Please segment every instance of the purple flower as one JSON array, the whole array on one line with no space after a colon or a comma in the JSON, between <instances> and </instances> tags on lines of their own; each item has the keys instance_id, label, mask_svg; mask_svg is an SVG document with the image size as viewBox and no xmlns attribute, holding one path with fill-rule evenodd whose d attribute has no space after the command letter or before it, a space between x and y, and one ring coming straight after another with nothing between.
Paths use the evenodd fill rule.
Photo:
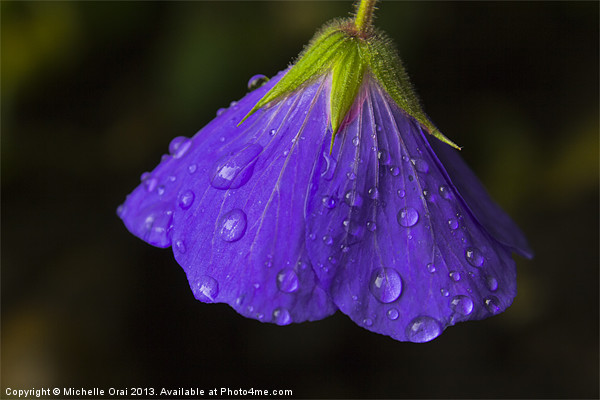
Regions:
<instances>
[{"instance_id":1,"label":"purple flower","mask_svg":"<svg viewBox=\"0 0 600 400\"><path fill-rule=\"evenodd\" d=\"M260 103L289 71L285 71L217 113L217 117L190 139L179 137L170 142L169 152L152 172L142 175L142 183L130 194L118 212L130 232L156 247L172 247L177 261L184 269L195 297L202 302L226 302L243 316L281 325L324 318L339 309L360 326L402 341L425 342L437 338L446 327L461 321L485 318L506 310L516 294L516 269L510 253L533 256L521 231L493 201L454 149L428 134L426 125L396 102L376 72L366 69L342 116L332 144L334 68L325 68L264 104Z\"/></svg>"}]
</instances>

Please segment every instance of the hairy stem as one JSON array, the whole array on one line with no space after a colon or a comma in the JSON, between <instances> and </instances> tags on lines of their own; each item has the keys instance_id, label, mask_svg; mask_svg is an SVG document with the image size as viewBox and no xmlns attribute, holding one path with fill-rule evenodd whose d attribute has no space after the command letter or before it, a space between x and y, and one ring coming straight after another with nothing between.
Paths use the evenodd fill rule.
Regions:
<instances>
[{"instance_id":1,"label":"hairy stem","mask_svg":"<svg viewBox=\"0 0 600 400\"><path fill-rule=\"evenodd\" d=\"M364 34L371 28L375 6L377 0L360 0L357 4L357 9L355 18L354 23L356 28L359 33Z\"/></svg>"}]
</instances>

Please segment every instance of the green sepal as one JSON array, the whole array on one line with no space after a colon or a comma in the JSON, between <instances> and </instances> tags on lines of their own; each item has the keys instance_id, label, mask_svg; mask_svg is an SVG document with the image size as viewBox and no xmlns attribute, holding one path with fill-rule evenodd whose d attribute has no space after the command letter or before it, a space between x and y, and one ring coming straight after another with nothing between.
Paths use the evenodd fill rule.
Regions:
<instances>
[{"instance_id":1,"label":"green sepal","mask_svg":"<svg viewBox=\"0 0 600 400\"><path fill-rule=\"evenodd\" d=\"M332 75L330 101L332 135L330 151L331 152L336 134L346 116L353 104L361 86L366 66L361 56L359 39L351 38L344 43L337 61L332 64Z\"/></svg>"},{"instance_id":2,"label":"green sepal","mask_svg":"<svg viewBox=\"0 0 600 400\"><path fill-rule=\"evenodd\" d=\"M366 42L367 49L364 53L365 60L374 77L375 77L382 87L399 106L407 113L414 118L433 136L439 140L461 151L461 148L441 133L429 119L422 109L418 98L412 86L401 61L391 41L381 32L374 32L371 37Z\"/></svg>"}]
</instances>

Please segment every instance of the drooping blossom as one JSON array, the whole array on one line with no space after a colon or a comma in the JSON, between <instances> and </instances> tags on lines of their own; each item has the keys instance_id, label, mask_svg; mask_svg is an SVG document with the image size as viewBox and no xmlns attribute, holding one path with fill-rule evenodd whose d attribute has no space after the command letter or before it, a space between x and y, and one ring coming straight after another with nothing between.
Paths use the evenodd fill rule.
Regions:
<instances>
[{"instance_id":1,"label":"drooping blossom","mask_svg":"<svg viewBox=\"0 0 600 400\"><path fill-rule=\"evenodd\" d=\"M292 68L282 72L225 109L218 110L216 118L191 138L177 137L169 144L169 152L152 172L143 174L141 183L117 211L131 233L156 247L172 247L176 260L186 272L193 294L200 302L225 302L244 316L281 325L321 319L339 310L363 327L401 341L426 342L440 335L445 328L461 321L482 319L506 310L516 294L516 269L511 253L532 257L524 235L492 199L449 141L434 127L421 110L389 41L369 26L359 26L356 20L334 22L321 31ZM255 77L249 83L253 87L267 78Z\"/></svg>"}]
</instances>

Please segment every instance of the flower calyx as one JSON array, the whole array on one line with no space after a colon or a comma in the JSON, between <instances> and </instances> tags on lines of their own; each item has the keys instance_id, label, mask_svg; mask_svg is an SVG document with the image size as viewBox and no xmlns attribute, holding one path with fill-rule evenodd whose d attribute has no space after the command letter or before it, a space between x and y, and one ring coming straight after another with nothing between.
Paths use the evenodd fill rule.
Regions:
<instances>
[{"instance_id":1,"label":"flower calyx","mask_svg":"<svg viewBox=\"0 0 600 400\"><path fill-rule=\"evenodd\" d=\"M262 97L238 125L242 124L248 117L261 108L273 104L303 86L326 74L330 74L331 84L329 96L329 112L332 135L330 152L333 147L334 140L348 115L357 98L366 74L370 74L396 103L409 115L415 119L427 132L448 145L460 150L458 146L440 132L424 113L417 97L393 45L384 33L369 26L358 29L353 19L340 19L326 24L315 36L281 80Z\"/></svg>"}]
</instances>

